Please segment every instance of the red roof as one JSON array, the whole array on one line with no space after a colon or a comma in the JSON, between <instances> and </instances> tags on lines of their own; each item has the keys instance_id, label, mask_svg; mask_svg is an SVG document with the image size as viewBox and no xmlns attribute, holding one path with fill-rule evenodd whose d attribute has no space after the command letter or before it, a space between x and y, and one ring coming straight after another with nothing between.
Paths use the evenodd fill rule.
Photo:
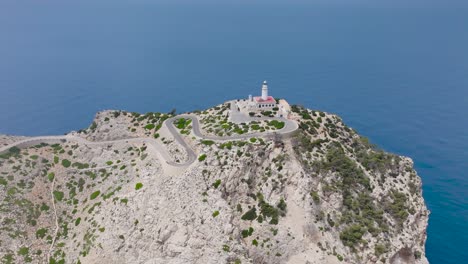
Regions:
<instances>
[{"instance_id":1,"label":"red roof","mask_svg":"<svg viewBox=\"0 0 468 264\"><path fill-rule=\"evenodd\" d=\"M254 100L258 103L267 103L269 104L274 103L275 105L276 101L272 96L268 96L266 100L263 100L259 95L258 97L254 97Z\"/></svg>"}]
</instances>

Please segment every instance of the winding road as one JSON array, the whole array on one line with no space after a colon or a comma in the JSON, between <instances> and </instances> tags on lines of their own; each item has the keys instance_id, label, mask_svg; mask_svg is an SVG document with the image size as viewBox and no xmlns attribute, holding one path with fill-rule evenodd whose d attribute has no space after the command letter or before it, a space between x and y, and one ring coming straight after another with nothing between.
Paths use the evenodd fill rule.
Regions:
<instances>
[{"instance_id":1,"label":"winding road","mask_svg":"<svg viewBox=\"0 0 468 264\"><path fill-rule=\"evenodd\" d=\"M173 161L166 148L157 140L153 138L145 137L122 139L107 141L92 142L80 137L71 135L53 136L43 136L33 137L18 141L2 147L0 147L0 153L6 153L13 147L24 148L34 146L43 143L52 144L68 142L74 142L86 145L107 145L119 143L144 143L152 147L166 162L168 164L175 167L183 167L191 165L196 159L196 154L183 138L176 127L174 125L174 121L180 118L190 119L192 122L192 131L195 137L201 139L217 141L224 141L245 139L255 137L268 137L273 136L276 134L289 135L298 129L298 124L291 120L280 119L285 122L285 126L281 129L273 132L259 132L255 133L229 136L224 137L205 135L201 133L198 117L194 115L183 114L165 120L164 124L177 142L179 144L186 150L187 156L187 161L180 163Z\"/></svg>"}]
</instances>

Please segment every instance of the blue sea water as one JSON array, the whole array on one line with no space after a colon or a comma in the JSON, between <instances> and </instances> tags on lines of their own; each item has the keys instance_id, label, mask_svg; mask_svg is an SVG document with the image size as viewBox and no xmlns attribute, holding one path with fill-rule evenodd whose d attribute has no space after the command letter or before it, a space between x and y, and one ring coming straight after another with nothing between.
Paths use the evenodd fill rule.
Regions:
<instances>
[{"instance_id":1,"label":"blue sea water","mask_svg":"<svg viewBox=\"0 0 468 264\"><path fill-rule=\"evenodd\" d=\"M352 127L385 150L412 157L423 182L424 197L431 212L428 230L427 255L431 263L467 263L468 238L468 4L461 1L367 1L363 0L271 1L145 1L88 1L29 1L0 1L0 133L28 135L60 134L89 126L96 111L107 109L122 109L137 112L203 109L226 100L259 93L261 82L266 79L274 96L287 98L289 102L338 114Z\"/></svg>"}]
</instances>

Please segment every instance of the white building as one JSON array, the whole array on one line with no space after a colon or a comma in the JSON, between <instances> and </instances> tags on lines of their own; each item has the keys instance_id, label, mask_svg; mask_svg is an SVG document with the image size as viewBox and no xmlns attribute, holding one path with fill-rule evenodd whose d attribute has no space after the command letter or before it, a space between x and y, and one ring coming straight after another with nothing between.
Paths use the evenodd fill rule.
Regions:
<instances>
[{"instance_id":1,"label":"white building","mask_svg":"<svg viewBox=\"0 0 468 264\"><path fill-rule=\"evenodd\" d=\"M271 109L277 107L277 105L276 101L273 97L268 95L268 86L266 81L264 81L262 85L262 87L261 96L251 97L253 96L249 95L249 105L251 109Z\"/></svg>"}]
</instances>

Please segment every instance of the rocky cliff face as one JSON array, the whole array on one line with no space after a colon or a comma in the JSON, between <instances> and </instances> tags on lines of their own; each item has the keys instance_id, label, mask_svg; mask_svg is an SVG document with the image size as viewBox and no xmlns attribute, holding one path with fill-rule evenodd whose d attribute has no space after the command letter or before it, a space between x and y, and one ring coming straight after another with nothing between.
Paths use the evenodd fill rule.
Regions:
<instances>
[{"instance_id":1,"label":"rocky cliff face","mask_svg":"<svg viewBox=\"0 0 468 264\"><path fill-rule=\"evenodd\" d=\"M88 145L69 142L52 145L40 145L26 149L14 149L0 158L0 219L1 223L0 258L5 263L154 263L427 263L424 249L428 212L421 194L421 181L414 170L411 159L387 153L377 149L342 123L340 117L294 106L295 116L301 127L294 136L262 138L218 142L198 139L189 134L183 137L200 157L187 167L171 167L157 154L157 150L145 143L118 141L102 145ZM145 136L154 138L170 149L173 158L183 161L185 154L161 123L168 116L152 113L142 115L112 111L98 113L92 127L75 135L92 140L109 140Z\"/></svg>"}]
</instances>

